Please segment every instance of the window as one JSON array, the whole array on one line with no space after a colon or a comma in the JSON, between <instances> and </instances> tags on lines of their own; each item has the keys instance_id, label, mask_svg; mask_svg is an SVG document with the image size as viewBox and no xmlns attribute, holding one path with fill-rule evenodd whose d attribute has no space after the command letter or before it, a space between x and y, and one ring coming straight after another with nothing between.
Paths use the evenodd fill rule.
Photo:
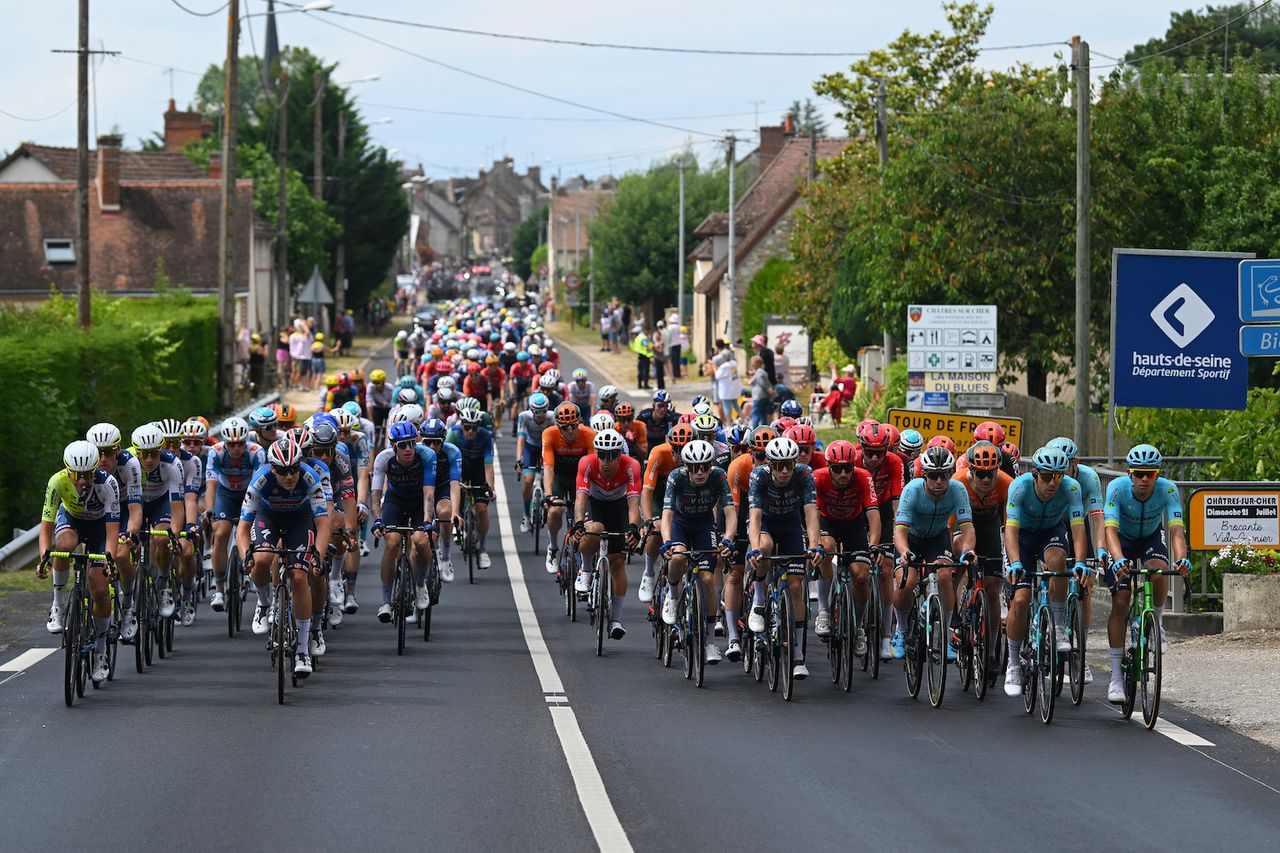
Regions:
<instances>
[{"instance_id":1,"label":"window","mask_svg":"<svg viewBox=\"0 0 1280 853\"><path fill-rule=\"evenodd\" d=\"M74 245L72 239L44 239L44 251L47 264L74 264L76 260Z\"/></svg>"}]
</instances>

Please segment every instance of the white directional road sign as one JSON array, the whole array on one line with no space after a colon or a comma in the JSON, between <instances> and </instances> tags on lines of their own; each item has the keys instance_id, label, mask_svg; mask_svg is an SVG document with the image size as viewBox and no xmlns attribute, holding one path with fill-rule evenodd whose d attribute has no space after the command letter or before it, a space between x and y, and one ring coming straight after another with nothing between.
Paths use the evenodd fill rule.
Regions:
<instances>
[{"instance_id":1,"label":"white directional road sign","mask_svg":"<svg viewBox=\"0 0 1280 853\"><path fill-rule=\"evenodd\" d=\"M907 312L907 346L909 371L926 371L989 373L995 371L997 360L997 307L990 305L909 305Z\"/></svg>"}]
</instances>

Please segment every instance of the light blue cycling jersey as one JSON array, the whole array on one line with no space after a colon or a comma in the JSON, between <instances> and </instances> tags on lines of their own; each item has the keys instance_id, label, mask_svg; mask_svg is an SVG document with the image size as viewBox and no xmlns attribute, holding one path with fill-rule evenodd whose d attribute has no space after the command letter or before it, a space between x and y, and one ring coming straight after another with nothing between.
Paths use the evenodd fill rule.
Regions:
<instances>
[{"instance_id":1,"label":"light blue cycling jersey","mask_svg":"<svg viewBox=\"0 0 1280 853\"><path fill-rule=\"evenodd\" d=\"M1082 504L1086 514L1103 513L1105 500L1102 489L1099 475L1089 466L1077 463L1077 474L1075 478L1082 489Z\"/></svg>"},{"instance_id":2,"label":"light blue cycling jersey","mask_svg":"<svg viewBox=\"0 0 1280 853\"><path fill-rule=\"evenodd\" d=\"M206 472L206 481L217 481L220 489L236 492L245 492L254 473L266 462L264 449L255 443L247 444L238 460L232 458L224 443L220 442L211 449Z\"/></svg>"},{"instance_id":3,"label":"light blue cycling jersey","mask_svg":"<svg viewBox=\"0 0 1280 853\"><path fill-rule=\"evenodd\" d=\"M895 519L895 525L906 527L910 535L923 539L931 538L947 531L950 517L954 514L958 525L972 524L972 511L966 487L955 479L948 480L948 488L939 499L935 500L925 490L925 479L917 478L908 483L903 489Z\"/></svg>"},{"instance_id":4,"label":"light blue cycling jersey","mask_svg":"<svg viewBox=\"0 0 1280 853\"><path fill-rule=\"evenodd\" d=\"M541 424L537 421L532 411L527 409L519 413L518 420L518 436L525 436L525 446L533 452L534 456L540 458L542 443L542 434L545 428L555 423L554 418L545 412Z\"/></svg>"},{"instance_id":5,"label":"light blue cycling jersey","mask_svg":"<svg viewBox=\"0 0 1280 853\"><path fill-rule=\"evenodd\" d=\"M1068 476L1063 477L1054 496L1047 501L1042 500L1036 495L1034 473L1028 472L1019 476L1010 484L1006 509L1006 526L1017 527L1028 530L1048 530L1065 521L1071 524L1083 524L1084 510L1081 487L1078 481Z\"/></svg>"},{"instance_id":6,"label":"light blue cycling jersey","mask_svg":"<svg viewBox=\"0 0 1280 853\"><path fill-rule=\"evenodd\" d=\"M1163 520L1167 527L1184 526L1182 506L1178 487L1171 481L1162 477L1156 478L1151 496L1145 501L1138 500L1133 494L1133 480L1128 475L1111 481L1107 489L1104 519L1105 526L1116 528L1120 535L1132 540L1144 539L1159 530Z\"/></svg>"}]
</instances>

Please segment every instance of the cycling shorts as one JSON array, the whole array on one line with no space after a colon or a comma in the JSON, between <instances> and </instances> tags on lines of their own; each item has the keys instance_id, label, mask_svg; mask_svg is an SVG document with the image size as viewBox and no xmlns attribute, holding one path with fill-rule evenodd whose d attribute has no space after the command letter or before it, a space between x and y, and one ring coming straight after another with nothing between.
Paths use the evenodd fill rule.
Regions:
<instances>
[{"instance_id":1,"label":"cycling shorts","mask_svg":"<svg viewBox=\"0 0 1280 853\"><path fill-rule=\"evenodd\" d=\"M864 551L868 549L869 524L865 512L852 519L844 520L838 519L820 518L821 535L832 537L845 552Z\"/></svg>"},{"instance_id":2,"label":"cycling shorts","mask_svg":"<svg viewBox=\"0 0 1280 853\"><path fill-rule=\"evenodd\" d=\"M611 500L598 500L590 497L587 516L590 520L602 523L606 532L620 534L625 532L629 523L629 511L627 499Z\"/></svg>"},{"instance_id":3,"label":"cycling shorts","mask_svg":"<svg viewBox=\"0 0 1280 853\"><path fill-rule=\"evenodd\" d=\"M789 523L775 518L771 526L770 517L766 515L762 518L761 532L769 535L774 543L773 554L788 556L798 555L804 553L804 530L801 525L793 521Z\"/></svg>"},{"instance_id":4,"label":"cycling shorts","mask_svg":"<svg viewBox=\"0 0 1280 853\"><path fill-rule=\"evenodd\" d=\"M542 466L541 448L535 449L530 447L526 441L521 457L521 464L522 472L526 474L540 470Z\"/></svg>"},{"instance_id":5,"label":"cycling shorts","mask_svg":"<svg viewBox=\"0 0 1280 853\"><path fill-rule=\"evenodd\" d=\"M1060 522L1055 526L1040 530L1018 529L1018 542L1022 564L1029 570L1033 569L1037 560L1043 561L1048 551L1055 548L1068 551L1070 545L1065 522Z\"/></svg>"},{"instance_id":6,"label":"cycling shorts","mask_svg":"<svg viewBox=\"0 0 1280 853\"><path fill-rule=\"evenodd\" d=\"M289 516L270 517L260 512L255 518L250 532L251 546L282 547L294 550L301 548L309 549L315 546L315 525L313 517L309 513Z\"/></svg>"},{"instance_id":7,"label":"cycling shorts","mask_svg":"<svg viewBox=\"0 0 1280 853\"><path fill-rule=\"evenodd\" d=\"M951 539L949 531L945 530L931 537L919 537L908 533L908 548L921 559L927 563L940 559L947 560L952 558ZM925 574L933 570L926 566Z\"/></svg>"},{"instance_id":8,"label":"cycling shorts","mask_svg":"<svg viewBox=\"0 0 1280 853\"><path fill-rule=\"evenodd\" d=\"M551 497L561 498L567 501L572 505L576 497L576 477L562 476L558 473L553 475Z\"/></svg>"},{"instance_id":9,"label":"cycling shorts","mask_svg":"<svg viewBox=\"0 0 1280 853\"><path fill-rule=\"evenodd\" d=\"M690 551L703 551L712 549L717 545L719 537L719 530L714 517L696 518L676 514L672 517L670 542L683 543Z\"/></svg>"},{"instance_id":10,"label":"cycling shorts","mask_svg":"<svg viewBox=\"0 0 1280 853\"><path fill-rule=\"evenodd\" d=\"M420 497L412 498L403 498L394 492L388 492L383 500L381 519L385 525L417 527L423 523L424 519L423 503Z\"/></svg>"},{"instance_id":11,"label":"cycling shorts","mask_svg":"<svg viewBox=\"0 0 1280 853\"><path fill-rule=\"evenodd\" d=\"M988 565L984 565L983 574L989 576L1001 576L1002 570L998 560L1002 555L1002 527L998 518L990 518L981 520L975 519L973 526L975 535L975 542L974 551L981 558L993 558Z\"/></svg>"},{"instance_id":12,"label":"cycling shorts","mask_svg":"<svg viewBox=\"0 0 1280 853\"><path fill-rule=\"evenodd\" d=\"M240 491L239 492L224 488L219 488L216 494L213 509L213 517L215 521L238 521L246 492Z\"/></svg>"},{"instance_id":13,"label":"cycling shorts","mask_svg":"<svg viewBox=\"0 0 1280 853\"><path fill-rule=\"evenodd\" d=\"M143 502L143 523L153 528L171 522L171 503L167 495Z\"/></svg>"},{"instance_id":14,"label":"cycling shorts","mask_svg":"<svg viewBox=\"0 0 1280 853\"><path fill-rule=\"evenodd\" d=\"M87 551L91 553L103 553L106 546L106 523L105 518L93 519L83 519L70 515L63 506L59 506L57 513L55 527L55 535L65 529L74 530L81 543L85 545Z\"/></svg>"},{"instance_id":15,"label":"cycling shorts","mask_svg":"<svg viewBox=\"0 0 1280 853\"><path fill-rule=\"evenodd\" d=\"M1168 550L1162 531L1158 529L1144 538L1132 539L1119 534L1123 556L1134 563L1147 563L1154 560L1159 560L1169 564ZM1105 580L1113 594L1119 591L1133 588L1133 579L1131 575L1122 580L1118 579L1113 568L1109 566L1106 571Z\"/></svg>"}]
</instances>

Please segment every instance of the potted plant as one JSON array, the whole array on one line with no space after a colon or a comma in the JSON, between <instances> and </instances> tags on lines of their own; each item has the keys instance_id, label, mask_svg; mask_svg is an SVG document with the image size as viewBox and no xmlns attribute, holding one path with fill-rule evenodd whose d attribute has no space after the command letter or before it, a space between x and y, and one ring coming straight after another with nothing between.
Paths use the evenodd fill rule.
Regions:
<instances>
[{"instance_id":1,"label":"potted plant","mask_svg":"<svg viewBox=\"0 0 1280 853\"><path fill-rule=\"evenodd\" d=\"M1211 565L1223 574L1223 631L1227 632L1260 629L1280 629L1280 551L1258 548L1248 544L1235 544L1222 549L1211 561Z\"/></svg>"}]
</instances>

